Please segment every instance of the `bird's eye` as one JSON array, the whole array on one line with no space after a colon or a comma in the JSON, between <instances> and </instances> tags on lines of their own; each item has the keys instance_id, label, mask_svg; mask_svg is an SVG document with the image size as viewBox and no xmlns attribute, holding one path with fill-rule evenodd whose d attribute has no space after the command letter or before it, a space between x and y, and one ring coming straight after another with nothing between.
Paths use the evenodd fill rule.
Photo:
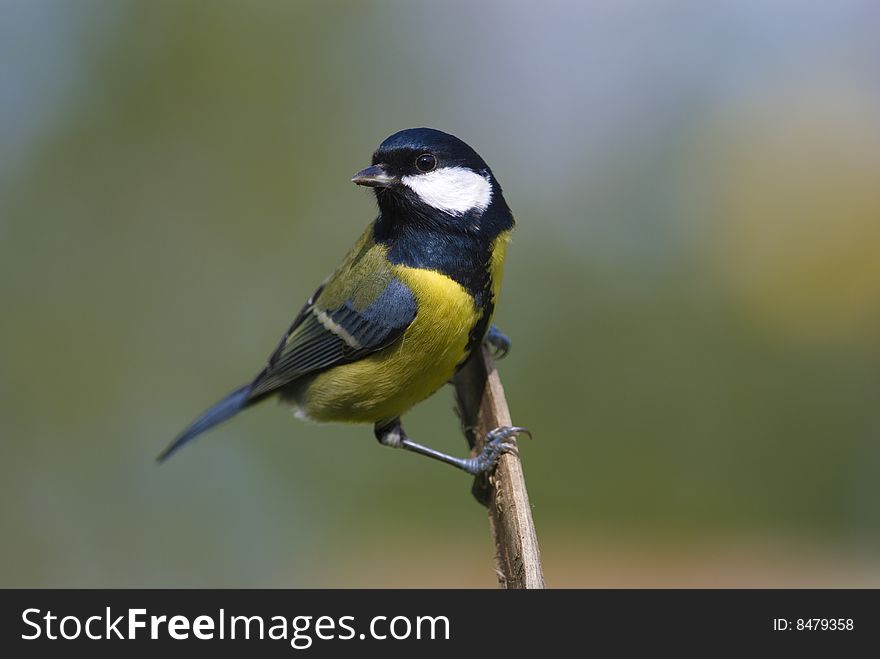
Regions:
<instances>
[{"instance_id":1,"label":"bird's eye","mask_svg":"<svg viewBox=\"0 0 880 659\"><path fill-rule=\"evenodd\" d=\"M427 153L421 155L416 159L415 166L421 172L426 173L432 171L436 167L437 163L435 156Z\"/></svg>"}]
</instances>

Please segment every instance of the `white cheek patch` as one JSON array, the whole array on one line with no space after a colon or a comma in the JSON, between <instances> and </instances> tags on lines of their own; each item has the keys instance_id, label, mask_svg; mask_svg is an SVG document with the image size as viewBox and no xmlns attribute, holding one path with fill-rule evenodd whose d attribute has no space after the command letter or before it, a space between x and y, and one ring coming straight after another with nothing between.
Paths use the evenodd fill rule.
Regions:
<instances>
[{"instance_id":1,"label":"white cheek patch","mask_svg":"<svg viewBox=\"0 0 880 659\"><path fill-rule=\"evenodd\" d=\"M444 167L426 174L402 176L402 183L414 191L424 203L452 215L462 215L471 210L485 211L492 199L492 187L487 175L483 176L469 169L458 167Z\"/></svg>"}]
</instances>

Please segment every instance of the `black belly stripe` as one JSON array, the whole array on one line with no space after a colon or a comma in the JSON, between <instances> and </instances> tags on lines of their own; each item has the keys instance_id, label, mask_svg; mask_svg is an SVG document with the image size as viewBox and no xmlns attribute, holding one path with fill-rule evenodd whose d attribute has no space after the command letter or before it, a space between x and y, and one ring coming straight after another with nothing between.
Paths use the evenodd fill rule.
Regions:
<instances>
[{"instance_id":1,"label":"black belly stripe","mask_svg":"<svg viewBox=\"0 0 880 659\"><path fill-rule=\"evenodd\" d=\"M492 282L490 277L484 292L484 303L481 305L482 313L469 334L469 339L465 350L466 355L460 363L456 366L456 371L462 368L469 358L473 350L481 345L483 339L488 329L489 323L494 311L495 302L491 292L491 286Z\"/></svg>"},{"instance_id":2,"label":"black belly stripe","mask_svg":"<svg viewBox=\"0 0 880 659\"><path fill-rule=\"evenodd\" d=\"M387 257L392 263L439 272L449 277L464 287L473 298L475 307L482 312L469 333L464 358L457 368L461 368L475 347L479 347L487 331L495 306L490 269L495 241L498 235L513 228L514 220L496 184L493 191L493 202L485 212L474 216L452 217L428 207L422 207L396 195L385 195L378 197L381 213L374 224L373 240L388 247Z\"/></svg>"}]
</instances>

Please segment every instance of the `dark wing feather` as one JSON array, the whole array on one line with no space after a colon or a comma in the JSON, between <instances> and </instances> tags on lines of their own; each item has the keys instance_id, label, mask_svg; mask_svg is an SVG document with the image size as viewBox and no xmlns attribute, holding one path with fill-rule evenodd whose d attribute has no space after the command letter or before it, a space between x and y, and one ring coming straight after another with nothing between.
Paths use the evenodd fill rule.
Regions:
<instances>
[{"instance_id":1,"label":"dark wing feather","mask_svg":"<svg viewBox=\"0 0 880 659\"><path fill-rule=\"evenodd\" d=\"M315 373L337 365L354 361L388 346L401 336L414 319L417 311L417 303L411 290L400 280L392 278L378 297L364 309L359 310L350 299L335 308L322 308L319 289L302 310L272 355L267 366L253 382L250 397L256 399L267 395L301 377Z\"/></svg>"},{"instance_id":2,"label":"dark wing feather","mask_svg":"<svg viewBox=\"0 0 880 659\"><path fill-rule=\"evenodd\" d=\"M289 338L294 331L302 322L305 316L310 312L316 301L324 289L325 284L322 284L310 297L294 319L289 327L285 332L268 361L269 366L276 362L287 343Z\"/></svg>"}]
</instances>

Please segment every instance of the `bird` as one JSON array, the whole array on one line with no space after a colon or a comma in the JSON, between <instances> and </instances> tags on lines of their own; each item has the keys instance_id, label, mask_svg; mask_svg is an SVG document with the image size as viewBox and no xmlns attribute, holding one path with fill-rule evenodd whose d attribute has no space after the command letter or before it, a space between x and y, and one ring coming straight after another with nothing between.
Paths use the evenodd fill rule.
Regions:
<instances>
[{"instance_id":1,"label":"bird","mask_svg":"<svg viewBox=\"0 0 880 659\"><path fill-rule=\"evenodd\" d=\"M255 404L274 396L292 407L296 416L306 420L373 424L374 435L382 445L400 448L444 462L475 476L492 470L502 454L516 451L515 436L530 433L523 427L503 426L488 432L481 452L467 459L451 456L414 441L404 432L401 415L445 385L484 342L499 356L505 356L512 346L508 337L491 323L498 298L508 244L515 222L498 181L488 164L465 142L451 134L425 127L400 130L384 140L373 154L371 165L357 172L350 181L373 190L379 212L332 275L327 278L307 300L256 377L208 409L177 436L157 458L160 463L197 436Z\"/></svg>"}]
</instances>

